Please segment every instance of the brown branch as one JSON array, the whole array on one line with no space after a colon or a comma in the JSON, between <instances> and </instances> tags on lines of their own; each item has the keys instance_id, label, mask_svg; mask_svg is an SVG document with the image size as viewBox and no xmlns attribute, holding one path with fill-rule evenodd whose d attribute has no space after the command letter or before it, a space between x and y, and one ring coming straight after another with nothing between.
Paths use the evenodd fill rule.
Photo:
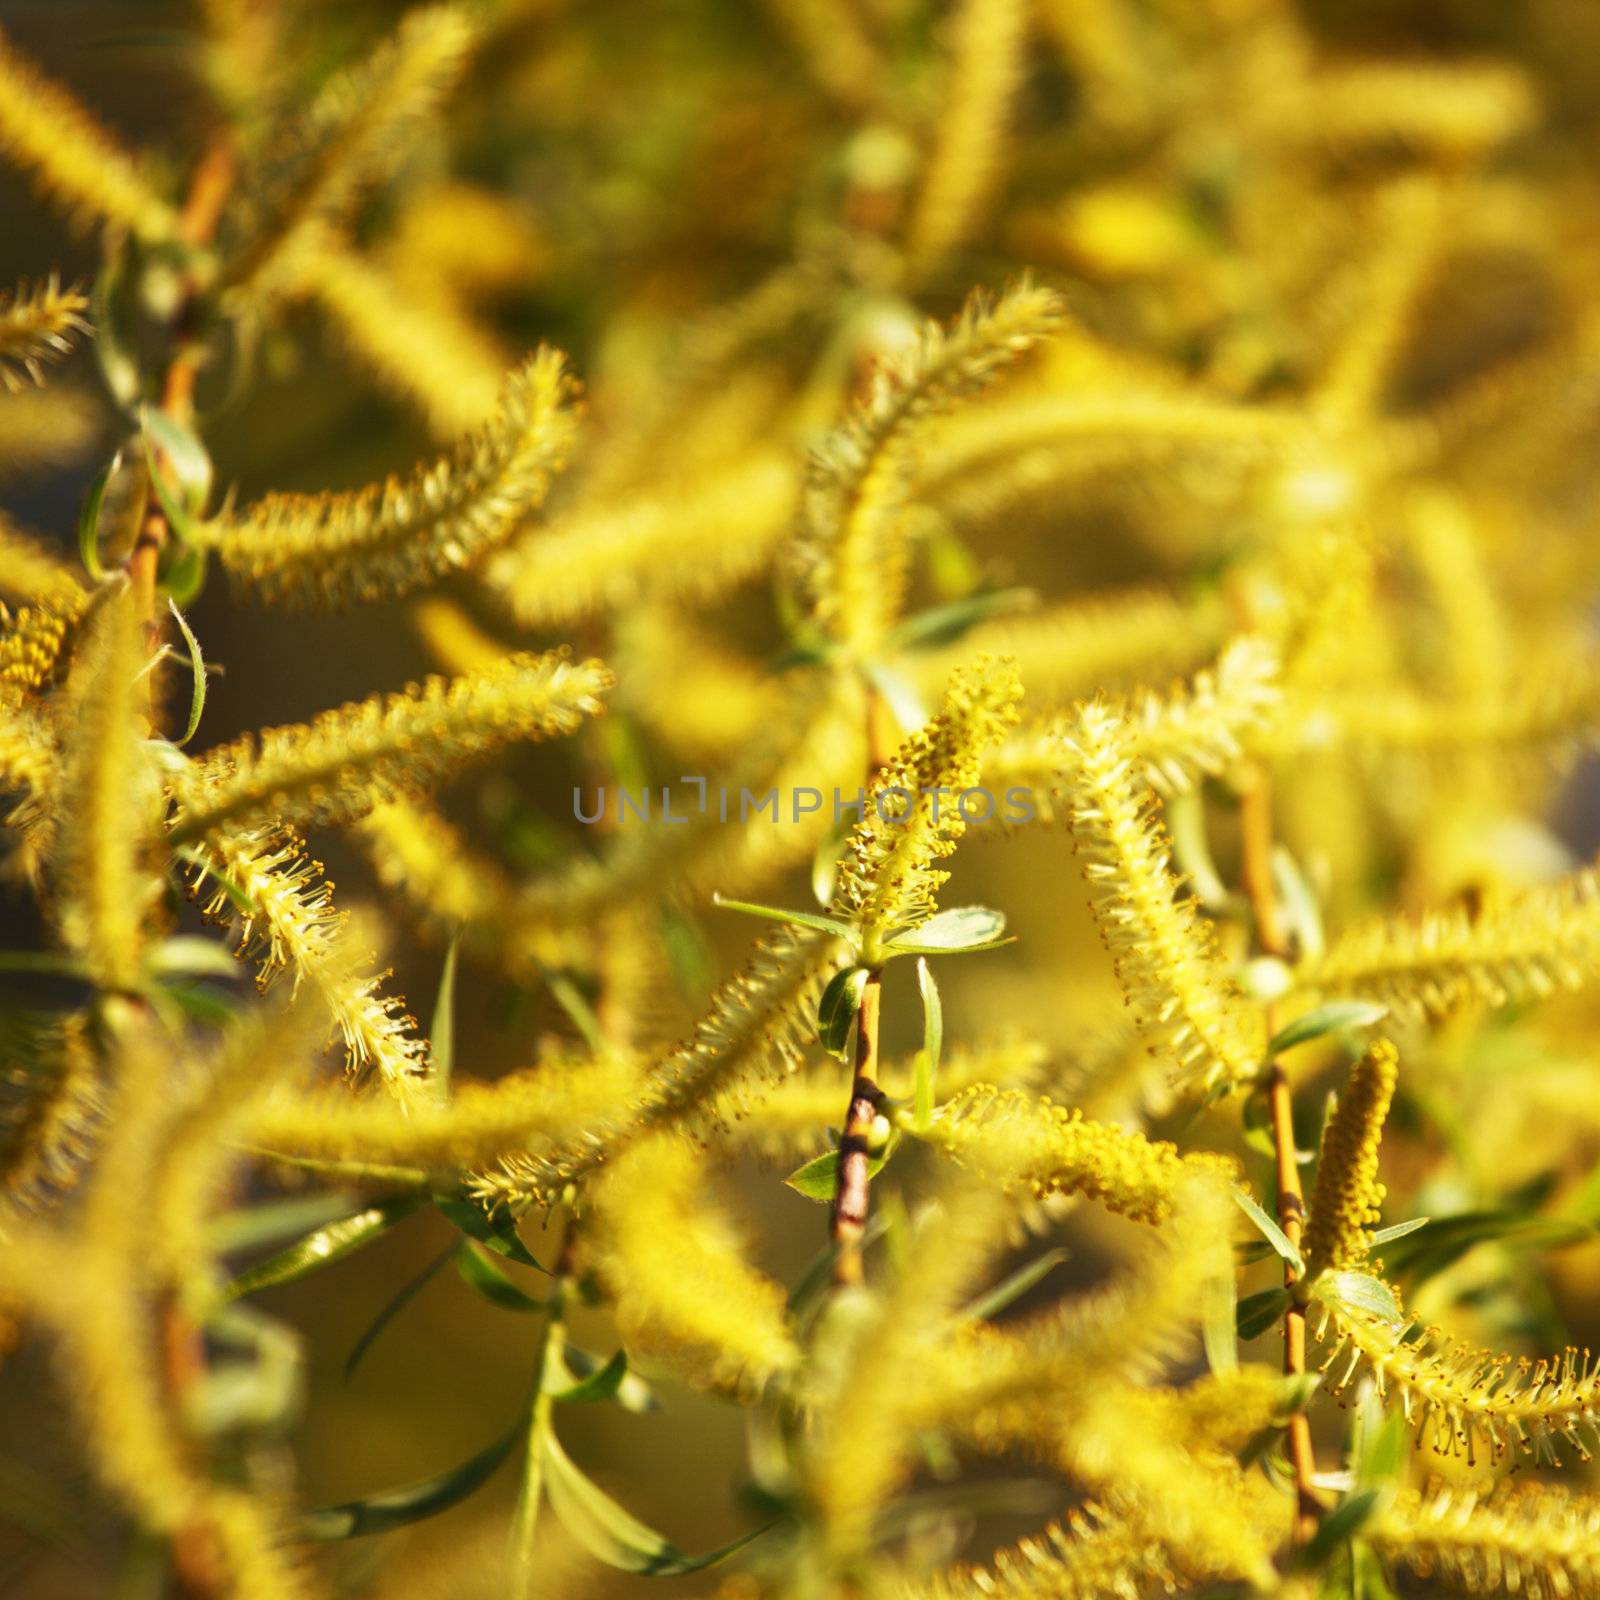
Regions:
<instances>
[{"instance_id":1,"label":"brown branch","mask_svg":"<svg viewBox=\"0 0 1600 1600\"><path fill-rule=\"evenodd\" d=\"M1242 861L1241 876L1254 919L1258 946L1264 955L1286 960L1291 953L1272 879L1273 824L1270 779L1259 769L1241 796ZM1305 1210L1292 1121L1292 1094L1283 1064L1275 1060L1267 1066L1265 1084L1275 1150L1278 1221L1286 1237L1298 1247L1304 1225ZM1292 1539L1298 1547L1314 1536L1323 1508L1313 1485L1316 1467L1309 1420L1303 1411L1291 1416L1286 1435L1295 1476L1297 1507ZM1284 1373L1295 1377L1307 1371L1306 1308L1293 1299L1285 1314ZM1292 1290L1297 1280L1292 1265L1284 1263L1284 1285ZM1276 1021L1268 1007L1268 1031L1275 1031Z\"/></svg>"},{"instance_id":2,"label":"brown branch","mask_svg":"<svg viewBox=\"0 0 1600 1600\"><path fill-rule=\"evenodd\" d=\"M882 1092L877 1083L881 974L872 972L864 987L858 1014L851 1095L839 1148L838 1180L831 1215L831 1238L835 1249L833 1278L837 1285L856 1285L863 1281L862 1245L870 1199L870 1144L872 1127L879 1114Z\"/></svg>"}]
</instances>

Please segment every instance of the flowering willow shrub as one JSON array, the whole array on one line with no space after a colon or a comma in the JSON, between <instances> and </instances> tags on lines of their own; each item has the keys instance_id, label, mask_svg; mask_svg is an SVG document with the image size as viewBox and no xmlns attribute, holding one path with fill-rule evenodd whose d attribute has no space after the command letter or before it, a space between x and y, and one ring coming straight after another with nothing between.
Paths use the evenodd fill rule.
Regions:
<instances>
[{"instance_id":1,"label":"flowering willow shrub","mask_svg":"<svg viewBox=\"0 0 1600 1600\"><path fill-rule=\"evenodd\" d=\"M640 1581L726 1563L740 1594L1075 1597L1266 1591L1600 1594L1600 1510L1581 1468L1600 1441L1600 1371L1566 1330L1586 1309L1552 1250L1594 1235L1600 882L1556 826L1564 778L1600 726L1593 620L1597 340L1582 274L1597 211L1531 77L1509 60L1336 54L1287 5L771 0L765 11L439 3L363 32L366 11L206 0L193 41L207 125L173 160L144 157L0 37L0 151L99 253L92 292L43 259L0 302L0 457L82 471L78 546L0 517L0 765L14 894L33 899L40 941L5 952L0 1303L9 1337L49 1347L92 1483L131 1531L128 1583L164 1562L179 1593L278 1598L409 1584L401 1563L340 1564L332 1547L424 1522L514 1474L514 1509L417 1593L554 1594L579 1551ZM271 1445L295 1429L305 1352L257 1295L291 1280L336 1297L343 1259L426 1212L481 1303L456 1345L508 1310L528 1329L529 1396L479 1454L331 1506L310 1504ZM221 742L206 719L208 664L230 653L188 614L208 577L244 608L402 608L441 668L425 681ZM226 418L323 339L435 445L368 487L242 495ZM627 1510L630 1458L595 1459L578 1408L649 1409L675 1383L749 1413L749 1529L728 1549L688 1553ZM544 998L503 1076L455 1060L458 971ZM735 1166L813 1200L813 1265L784 1283L728 1179ZM451 798L505 787L534 763L574 805L497 829ZM417 929L441 955L427 1028L396 990L379 951ZM377 905L346 906L310 851L334 832L372 861ZM992 1513L1040 1524L1008 1547ZM363 1349L419 1286L405 1277Z\"/></svg>"}]
</instances>

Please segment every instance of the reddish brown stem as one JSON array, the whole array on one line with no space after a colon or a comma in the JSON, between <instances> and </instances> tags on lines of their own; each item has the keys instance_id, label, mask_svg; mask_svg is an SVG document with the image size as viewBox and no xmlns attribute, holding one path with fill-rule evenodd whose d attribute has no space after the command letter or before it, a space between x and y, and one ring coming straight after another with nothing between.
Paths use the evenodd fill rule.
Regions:
<instances>
[{"instance_id":1,"label":"reddish brown stem","mask_svg":"<svg viewBox=\"0 0 1600 1600\"><path fill-rule=\"evenodd\" d=\"M1241 798L1242 881L1254 917L1257 943L1263 955L1287 960L1291 953L1272 878L1273 821L1270 782L1265 772L1257 772ZM1274 1141L1278 1220L1286 1237L1297 1247L1303 1230L1305 1209L1292 1120L1292 1096L1288 1077L1280 1061L1268 1065L1265 1085ZM1288 1424L1287 1441L1295 1477L1297 1506L1293 1530L1294 1544L1302 1545L1314 1535L1323 1509L1314 1488L1316 1465L1308 1417L1297 1411ZM1306 1309L1293 1299L1285 1315L1284 1373L1295 1377L1307 1371ZM1298 1281L1293 1266L1285 1262L1284 1285L1292 1290ZM1272 1032L1277 1022L1269 1006L1267 1027Z\"/></svg>"},{"instance_id":2,"label":"reddish brown stem","mask_svg":"<svg viewBox=\"0 0 1600 1600\"><path fill-rule=\"evenodd\" d=\"M862 1246L870 1199L870 1148L873 1125L879 1113L882 1094L877 1082L881 978L875 971L867 977L858 1014L851 1096L839 1148L839 1173L831 1217L831 1238L835 1249L833 1281L839 1285L860 1284L864 1276Z\"/></svg>"}]
</instances>

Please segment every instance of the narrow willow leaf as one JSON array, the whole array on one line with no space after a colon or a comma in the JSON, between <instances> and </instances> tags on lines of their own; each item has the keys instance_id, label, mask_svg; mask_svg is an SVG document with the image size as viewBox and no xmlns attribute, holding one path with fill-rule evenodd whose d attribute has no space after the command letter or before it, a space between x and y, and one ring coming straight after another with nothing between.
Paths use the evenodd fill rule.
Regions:
<instances>
[{"instance_id":1,"label":"narrow willow leaf","mask_svg":"<svg viewBox=\"0 0 1600 1600\"><path fill-rule=\"evenodd\" d=\"M1370 1520L1377 1508L1381 1497L1380 1490L1361 1490L1349 1496L1323 1519L1314 1536L1297 1556L1297 1564L1312 1570L1318 1568Z\"/></svg>"},{"instance_id":2,"label":"narrow willow leaf","mask_svg":"<svg viewBox=\"0 0 1600 1600\"><path fill-rule=\"evenodd\" d=\"M153 975L212 976L231 980L239 978L239 966L227 948L216 941L192 935L178 935L165 940L152 951L147 962L147 970Z\"/></svg>"},{"instance_id":3,"label":"narrow willow leaf","mask_svg":"<svg viewBox=\"0 0 1600 1600\"><path fill-rule=\"evenodd\" d=\"M1242 1132L1246 1143L1250 1148L1269 1157L1276 1157L1276 1142L1273 1131L1268 1096L1265 1087L1257 1087L1246 1096L1241 1107Z\"/></svg>"},{"instance_id":4,"label":"narrow willow leaf","mask_svg":"<svg viewBox=\"0 0 1600 1600\"><path fill-rule=\"evenodd\" d=\"M661 1403L648 1383L630 1370L624 1373L617 1388L615 1398L623 1409L638 1414L661 1410ZM561 1355L561 1365L572 1386L597 1374L607 1365L594 1355L569 1343L564 1343Z\"/></svg>"},{"instance_id":5,"label":"narrow willow leaf","mask_svg":"<svg viewBox=\"0 0 1600 1600\"><path fill-rule=\"evenodd\" d=\"M896 953L966 953L989 949L1004 941L1006 921L1003 913L986 907L970 906L942 911L913 929L897 935L888 942L887 948Z\"/></svg>"},{"instance_id":6,"label":"narrow willow leaf","mask_svg":"<svg viewBox=\"0 0 1600 1600\"><path fill-rule=\"evenodd\" d=\"M205 706L207 686L206 668L199 641L174 600L169 599L169 607L188 649L192 678L191 703L184 734L175 742L181 747L187 744L197 731Z\"/></svg>"},{"instance_id":7,"label":"narrow willow leaf","mask_svg":"<svg viewBox=\"0 0 1600 1600\"><path fill-rule=\"evenodd\" d=\"M836 973L825 988L818 1002L817 1019L819 1040L823 1048L836 1055L842 1055L846 1048L852 1027L857 1015L869 973L864 967L847 967Z\"/></svg>"},{"instance_id":8,"label":"narrow willow leaf","mask_svg":"<svg viewBox=\"0 0 1600 1600\"><path fill-rule=\"evenodd\" d=\"M380 1237L419 1208L421 1198L409 1194L374 1205L316 1230L293 1245L238 1275L220 1293L228 1301L297 1280L346 1257Z\"/></svg>"},{"instance_id":9,"label":"narrow willow leaf","mask_svg":"<svg viewBox=\"0 0 1600 1600\"><path fill-rule=\"evenodd\" d=\"M541 1312L549 1308L549 1302L527 1294L472 1241L455 1253L457 1270L464 1281L484 1298L500 1308L525 1313Z\"/></svg>"},{"instance_id":10,"label":"narrow willow leaf","mask_svg":"<svg viewBox=\"0 0 1600 1600\"><path fill-rule=\"evenodd\" d=\"M1269 1059L1297 1046L1345 1029L1373 1026L1389 1014L1388 1006L1365 1001L1335 1001L1316 1007L1280 1030L1268 1043L1266 1053Z\"/></svg>"},{"instance_id":11,"label":"narrow willow leaf","mask_svg":"<svg viewBox=\"0 0 1600 1600\"><path fill-rule=\"evenodd\" d=\"M636 1518L586 1477L571 1461L552 1432L545 1439L545 1462L550 1506L569 1533L596 1559L624 1571L659 1577L677 1576L701 1570L737 1552L766 1530L761 1528L705 1556L690 1556Z\"/></svg>"},{"instance_id":12,"label":"narrow willow leaf","mask_svg":"<svg viewBox=\"0 0 1600 1600\"><path fill-rule=\"evenodd\" d=\"M1022 1297L1058 1265L1068 1258L1069 1252L1061 1247L1047 1251L1020 1267L983 1295L972 1301L962 1314L964 1321L981 1321L992 1317Z\"/></svg>"},{"instance_id":13,"label":"narrow willow leaf","mask_svg":"<svg viewBox=\"0 0 1600 1600\"><path fill-rule=\"evenodd\" d=\"M509 1259L544 1272L548 1271L527 1249L519 1237L514 1220L505 1216L491 1216L478 1201L451 1196L434 1196L434 1204L442 1215L470 1238Z\"/></svg>"},{"instance_id":14,"label":"narrow willow leaf","mask_svg":"<svg viewBox=\"0 0 1600 1600\"><path fill-rule=\"evenodd\" d=\"M1409 1432L1406 1417L1401 1409L1389 1410L1375 1390L1369 1388L1357 1416L1351 1453L1357 1487L1390 1487L1400 1481L1405 1461L1410 1452Z\"/></svg>"},{"instance_id":15,"label":"narrow willow leaf","mask_svg":"<svg viewBox=\"0 0 1600 1600\"><path fill-rule=\"evenodd\" d=\"M853 939L856 933L851 925L838 919L820 914L769 906L733 899L714 893L712 897L714 905L765 919L805 927L816 931Z\"/></svg>"},{"instance_id":16,"label":"narrow willow leaf","mask_svg":"<svg viewBox=\"0 0 1600 1600\"><path fill-rule=\"evenodd\" d=\"M923 610L907 618L889 633L884 642L889 651L938 648L954 643L979 624L1002 616L1013 615L1033 609L1038 603L1037 592L1023 587L980 592Z\"/></svg>"},{"instance_id":17,"label":"narrow willow leaf","mask_svg":"<svg viewBox=\"0 0 1600 1600\"><path fill-rule=\"evenodd\" d=\"M1238 1307L1237 1286L1233 1273L1219 1273L1212 1274L1202 1291L1202 1338L1208 1365L1215 1376L1224 1377L1238 1371L1237 1330Z\"/></svg>"},{"instance_id":18,"label":"narrow willow leaf","mask_svg":"<svg viewBox=\"0 0 1600 1600\"><path fill-rule=\"evenodd\" d=\"M349 1383L360 1365L378 1339L404 1309L458 1252L462 1246L453 1243L404 1283L380 1309L353 1345L343 1367L342 1380Z\"/></svg>"},{"instance_id":19,"label":"narrow willow leaf","mask_svg":"<svg viewBox=\"0 0 1600 1600\"><path fill-rule=\"evenodd\" d=\"M434 1079L440 1098L446 1098L453 1069L455 1041L455 994L460 933L452 937L447 947L429 1031L430 1053Z\"/></svg>"},{"instance_id":20,"label":"narrow willow leaf","mask_svg":"<svg viewBox=\"0 0 1600 1600\"><path fill-rule=\"evenodd\" d=\"M206 1237L211 1250L219 1256L265 1247L290 1237L295 1237L340 1218L348 1217L357 1202L350 1194L332 1193L301 1195L223 1213L207 1224Z\"/></svg>"},{"instance_id":21,"label":"narrow willow leaf","mask_svg":"<svg viewBox=\"0 0 1600 1600\"><path fill-rule=\"evenodd\" d=\"M520 1419L511 1429L477 1454L448 1471L407 1486L312 1511L300 1520L297 1531L301 1539L320 1542L335 1541L386 1532L432 1517L456 1505L485 1484L523 1436L524 1424Z\"/></svg>"},{"instance_id":22,"label":"narrow willow leaf","mask_svg":"<svg viewBox=\"0 0 1600 1600\"><path fill-rule=\"evenodd\" d=\"M1321 959L1326 947L1321 909L1315 895L1295 859L1283 846L1277 846L1272 853L1273 878L1287 926L1295 940L1302 958L1311 961Z\"/></svg>"},{"instance_id":23,"label":"narrow willow leaf","mask_svg":"<svg viewBox=\"0 0 1600 1600\"><path fill-rule=\"evenodd\" d=\"M839 1156L837 1151L831 1151L806 1163L784 1179L786 1185L807 1198L818 1202L832 1204L838 1187ZM892 1151L886 1150L883 1154L871 1157L868 1166L869 1177L875 1177L885 1166Z\"/></svg>"},{"instance_id":24,"label":"narrow willow leaf","mask_svg":"<svg viewBox=\"0 0 1600 1600\"><path fill-rule=\"evenodd\" d=\"M1431 1218L1421 1217L1389 1226L1373 1233L1371 1243L1374 1248L1399 1239L1427 1225Z\"/></svg>"},{"instance_id":25,"label":"narrow willow leaf","mask_svg":"<svg viewBox=\"0 0 1600 1600\"><path fill-rule=\"evenodd\" d=\"M1281 1258L1290 1263L1298 1274L1303 1274L1305 1269L1303 1260L1298 1249L1292 1244L1276 1222L1266 1213L1247 1191L1235 1186L1232 1192L1237 1203L1258 1229L1271 1247Z\"/></svg>"},{"instance_id":26,"label":"narrow willow leaf","mask_svg":"<svg viewBox=\"0 0 1600 1600\"><path fill-rule=\"evenodd\" d=\"M605 1364L568 1387L546 1391L552 1400L560 1402L602 1402L617 1397L628 1372L628 1362L625 1350L618 1350Z\"/></svg>"},{"instance_id":27,"label":"narrow willow leaf","mask_svg":"<svg viewBox=\"0 0 1600 1600\"><path fill-rule=\"evenodd\" d=\"M1238 1339L1248 1340L1259 1336L1279 1321L1288 1307L1292 1298L1288 1290L1283 1288L1271 1288L1247 1296L1238 1302L1235 1324Z\"/></svg>"},{"instance_id":28,"label":"narrow willow leaf","mask_svg":"<svg viewBox=\"0 0 1600 1600\"><path fill-rule=\"evenodd\" d=\"M942 1002L936 982L926 959L920 956L917 961L917 978L923 1009L923 1046L916 1063L913 1108L916 1127L925 1128L931 1120L935 1103L937 1076L942 1054L943 1028Z\"/></svg>"},{"instance_id":29,"label":"narrow willow leaf","mask_svg":"<svg viewBox=\"0 0 1600 1600\"><path fill-rule=\"evenodd\" d=\"M1314 1297L1337 1306L1344 1306L1378 1316L1389 1322L1398 1323L1404 1321L1404 1314L1389 1287L1379 1279L1369 1274L1352 1271L1322 1273L1312 1284L1311 1291Z\"/></svg>"},{"instance_id":30,"label":"narrow willow leaf","mask_svg":"<svg viewBox=\"0 0 1600 1600\"><path fill-rule=\"evenodd\" d=\"M121 462L120 450L106 464L94 478L87 493L79 518L78 529L78 541L80 557L89 576L98 583L106 575L99 556L99 528L107 489Z\"/></svg>"}]
</instances>

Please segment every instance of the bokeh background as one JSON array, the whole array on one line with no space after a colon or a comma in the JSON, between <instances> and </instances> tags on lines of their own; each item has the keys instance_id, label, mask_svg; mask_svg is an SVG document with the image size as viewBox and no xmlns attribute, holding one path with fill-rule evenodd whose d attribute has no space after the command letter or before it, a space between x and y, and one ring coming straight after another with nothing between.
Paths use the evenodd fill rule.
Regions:
<instances>
[{"instance_id":1,"label":"bokeh background","mask_svg":"<svg viewBox=\"0 0 1600 1600\"><path fill-rule=\"evenodd\" d=\"M470 290L472 319L509 363L541 340L567 351L589 390L585 446L655 407L654 454L673 467L673 408L710 402L674 392L685 328L837 229L841 197L863 171L894 170L909 136L892 115L863 125L809 82L776 6L752 0L528 0L509 6L447 120L410 158L404 181L436 193L451 237L411 241L483 258ZM1577 0L1326 0L1299 8L1307 35L1326 55L1515 62L1531 76L1544 109L1512 165L1568 211L1555 233L1472 244L1437 280L1433 335L1414 349L1404 380L1416 398L1545 335L1599 256L1600 6ZM492 1439L526 1392L534 1333L522 1318L494 1313L448 1272L431 1279L346 1382L348 1351L396 1288L449 1243L443 1223L424 1215L335 1270L263 1300L304 1335L309 1367L305 1417L291 1444L295 1476L310 1503L332 1501L435 1472ZM1171 356L1236 372L1239 391L1292 387L1308 339L1291 302L1253 304L1228 276L1250 261L1231 244L1210 260L1129 240L1130 266L1062 220L1115 160L1085 127L1084 90L1061 51L1032 51L999 206L962 265L920 287L921 311L949 315L974 281L997 286L1027 261L1093 325L1150 336ZM214 373L201 397L220 481L246 499L269 489L335 489L376 479L438 449L437 431L345 357L338 328L304 305L260 327L239 398ZM215 664L203 744L403 683L436 665L405 607L305 617L235 603L216 577L190 616ZM134 145L181 171L205 122L187 5L110 0L0 0L0 27ZM0 1370L0 1591L33 1600L113 1591L122 1535L83 1477L43 1353L24 1347ZM568 1423L568 1449L640 1514L690 1550L718 1545L751 1523L740 1503L745 1427L736 1409L663 1383L663 1410L638 1418L596 1406ZM1021 943L993 957L984 979L1019 1024L1061 1042L1110 984L1079 899L1067 840L1034 835L1026 851L981 838L963 852L955 895L1003 906ZM1054 596L1137 583L1161 565L1116 495L1017 508L980 541L987 576ZM440 1549L500 1539L513 1485L507 1472L464 1506L416 1530L345 1548L333 1557L352 1593L464 1594ZM470 826L520 838L530 864L588 847L571 822L567 757L525 752L451 791L451 812ZM69 548L87 480L116 440L91 357L79 354L52 387L79 398L61 455L0 482L0 505ZM533 1038L568 1026L558 1008L469 965L460 976L458 1070L490 1075L526 1061ZM93 278L96 253L0 167L0 283L57 271L66 282ZM392 30L399 8L353 0L296 0L297 71L314 78ZM792 1280L817 1250L821 1212L762 1176L744 1174L740 1188L773 1272ZM892 101L909 125L938 108L938 6L877 6L901 17ZM391 953L398 986L425 1017L439 979L441 952L401 926ZM1577 1248L1546 1262L1570 1326L1597 1323L1592 1253ZM1555 830L1580 855L1600 843L1591 773L1580 768L1557 807ZM740 593L712 621L731 642L778 637L770 595ZM747 402L758 409L817 356L816 342L776 345ZM1184 160L1228 162L1229 107L1196 109ZM362 862L333 839L315 840L346 902L378 897ZM1279 227L1339 226L1337 200L1302 218L1289 181ZM1064 1222L1078 1275L1095 1272L1095 1226ZM741 949L748 928L703 926L710 967ZM868 265L857 276L855 316L879 315L887 298ZM639 1588L571 1561L574 1593ZM362 226L404 262L381 197ZM6 898L6 944L32 940L23 899ZM1194 63L1180 54L1157 63L1179 104ZM664 1583L667 1594L709 1590L714 1575ZM966 972L950 977L946 1009L959 1018ZM888 1016L916 1017L892 990L911 975L893 972ZM1003 1517L983 1531L986 1542L1020 1531ZM1173 295L1162 273L1193 283L1193 296ZM1355 242L1364 219L1353 199L1347 225Z\"/></svg>"}]
</instances>

